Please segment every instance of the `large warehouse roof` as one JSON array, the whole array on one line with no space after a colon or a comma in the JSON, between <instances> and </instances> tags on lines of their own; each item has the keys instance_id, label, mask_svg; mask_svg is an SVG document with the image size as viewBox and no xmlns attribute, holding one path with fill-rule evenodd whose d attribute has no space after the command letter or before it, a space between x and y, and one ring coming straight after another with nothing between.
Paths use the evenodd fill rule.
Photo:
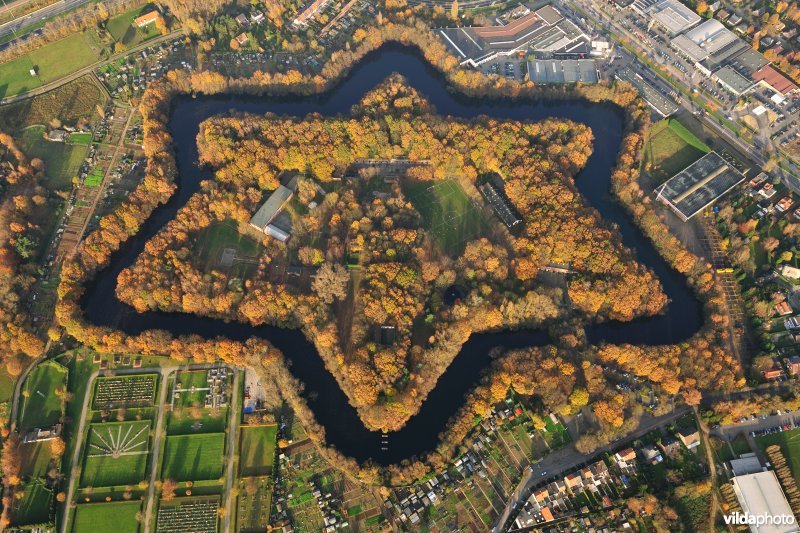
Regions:
<instances>
[{"instance_id":1,"label":"large warehouse roof","mask_svg":"<svg viewBox=\"0 0 800 533\"><path fill-rule=\"evenodd\" d=\"M733 488L744 513L758 517L768 516L777 517L782 515L793 517L791 508L773 471L767 471L733 477ZM799 531L796 521L791 524L766 524L759 526L751 526L751 531L759 533L795 533Z\"/></svg>"},{"instance_id":2,"label":"large warehouse roof","mask_svg":"<svg viewBox=\"0 0 800 533\"><path fill-rule=\"evenodd\" d=\"M462 64L470 64L475 67L499 55L507 55L516 51L529 48L533 50L577 55L588 52L585 46L589 41L587 36L574 24L565 18L553 7L548 5L502 26L444 28L439 30L441 36L447 46L462 59Z\"/></svg>"},{"instance_id":3,"label":"large warehouse roof","mask_svg":"<svg viewBox=\"0 0 800 533\"><path fill-rule=\"evenodd\" d=\"M536 83L572 83L576 82L591 83L597 83L598 79L597 66L594 60L588 59L581 60L532 60L528 62L528 75L530 80Z\"/></svg>"},{"instance_id":4,"label":"large warehouse roof","mask_svg":"<svg viewBox=\"0 0 800 533\"><path fill-rule=\"evenodd\" d=\"M701 17L692 10L677 0L663 0L654 6L652 10L652 17L672 34L676 34L685 31L700 22Z\"/></svg>"},{"instance_id":5,"label":"large warehouse roof","mask_svg":"<svg viewBox=\"0 0 800 533\"><path fill-rule=\"evenodd\" d=\"M710 19L698 26L679 36L672 40L672 44L695 61L701 61L710 55L739 40L735 35L724 27L721 22L714 19Z\"/></svg>"},{"instance_id":6,"label":"large warehouse roof","mask_svg":"<svg viewBox=\"0 0 800 533\"><path fill-rule=\"evenodd\" d=\"M657 190L657 198L671 207L682 220L688 220L734 187L745 179L744 175L730 165L720 156L715 152L710 152L671 178Z\"/></svg>"}]
</instances>

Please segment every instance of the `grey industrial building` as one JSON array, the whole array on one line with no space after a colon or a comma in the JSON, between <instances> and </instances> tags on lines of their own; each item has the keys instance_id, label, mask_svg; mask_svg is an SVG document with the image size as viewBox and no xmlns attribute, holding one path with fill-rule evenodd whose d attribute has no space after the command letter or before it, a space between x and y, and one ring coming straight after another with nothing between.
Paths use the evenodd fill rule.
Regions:
<instances>
[{"instance_id":1,"label":"grey industrial building","mask_svg":"<svg viewBox=\"0 0 800 533\"><path fill-rule=\"evenodd\" d=\"M669 206L683 221L687 221L743 181L745 176L726 162L720 155L712 151L687 167L656 189L657 199Z\"/></svg>"},{"instance_id":2,"label":"grey industrial building","mask_svg":"<svg viewBox=\"0 0 800 533\"><path fill-rule=\"evenodd\" d=\"M581 60L567 59L563 60L553 59L546 60L542 59L528 60L528 76L530 81L543 84L560 83L598 83L599 77L596 61L590 59L579 59Z\"/></svg>"},{"instance_id":3,"label":"grey industrial building","mask_svg":"<svg viewBox=\"0 0 800 533\"><path fill-rule=\"evenodd\" d=\"M289 238L291 233L291 219L289 215L281 212L293 196L297 189L298 175L294 174L289 177L285 184L281 184L276 190L272 192L268 198L261 206L252 217L250 221L250 226L259 231L275 238L285 243Z\"/></svg>"},{"instance_id":4,"label":"grey industrial building","mask_svg":"<svg viewBox=\"0 0 800 533\"><path fill-rule=\"evenodd\" d=\"M476 68L482 64L498 57L511 55L518 52L534 51L547 52L555 55L588 56L591 52L591 41L575 24L565 18L557 9L550 5L546 5L504 25L484 27L465 27L443 28L439 30L440 36L447 47L460 59L462 65L468 65Z\"/></svg>"}]
</instances>

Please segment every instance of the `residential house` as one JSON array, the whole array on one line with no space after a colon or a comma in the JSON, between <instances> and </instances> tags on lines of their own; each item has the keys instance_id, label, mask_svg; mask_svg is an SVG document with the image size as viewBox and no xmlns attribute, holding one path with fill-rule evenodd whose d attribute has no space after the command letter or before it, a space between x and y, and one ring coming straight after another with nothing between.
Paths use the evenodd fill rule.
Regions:
<instances>
[{"instance_id":1,"label":"residential house","mask_svg":"<svg viewBox=\"0 0 800 533\"><path fill-rule=\"evenodd\" d=\"M768 380L772 380L780 378L783 374L783 370L780 366L773 362L773 366L766 370L762 371L763 377Z\"/></svg>"},{"instance_id":2,"label":"residential house","mask_svg":"<svg viewBox=\"0 0 800 533\"><path fill-rule=\"evenodd\" d=\"M614 457L620 467L623 468L634 465L636 460L636 454L633 448L627 448L619 452L615 453Z\"/></svg>"},{"instance_id":3,"label":"residential house","mask_svg":"<svg viewBox=\"0 0 800 533\"><path fill-rule=\"evenodd\" d=\"M235 16L235 20L239 26L246 27L248 26L248 20L246 16L242 13L240 13L236 18Z\"/></svg>"},{"instance_id":4,"label":"residential house","mask_svg":"<svg viewBox=\"0 0 800 533\"><path fill-rule=\"evenodd\" d=\"M695 448L700 445L700 440L699 431L694 428L686 427L678 430L677 435L680 440L686 448L690 450Z\"/></svg>"},{"instance_id":5,"label":"residential house","mask_svg":"<svg viewBox=\"0 0 800 533\"><path fill-rule=\"evenodd\" d=\"M260 24L265 21L265 16L263 12L257 10L252 13L251 14L250 19L253 24Z\"/></svg>"},{"instance_id":6,"label":"residential house","mask_svg":"<svg viewBox=\"0 0 800 533\"><path fill-rule=\"evenodd\" d=\"M654 445L647 445L641 448L640 453L644 461L649 464L654 465L659 463L663 461L662 455Z\"/></svg>"},{"instance_id":7,"label":"residential house","mask_svg":"<svg viewBox=\"0 0 800 533\"><path fill-rule=\"evenodd\" d=\"M796 376L800 374L800 356L796 355L791 357L784 359L784 362L787 370L790 376Z\"/></svg>"},{"instance_id":8,"label":"residential house","mask_svg":"<svg viewBox=\"0 0 800 533\"><path fill-rule=\"evenodd\" d=\"M775 304L774 308L778 316L783 316L788 315L792 313L792 309L785 300Z\"/></svg>"},{"instance_id":9,"label":"residential house","mask_svg":"<svg viewBox=\"0 0 800 533\"><path fill-rule=\"evenodd\" d=\"M782 276L793 279L800 279L800 269L793 267L789 265L784 264L779 267L778 273Z\"/></svg>"},{"instance_id":10,"label":"residential house","mask_svg":"<svg viewBox=\"0 0 800 533\"><path fill-rule=\"evenodd\" d=\"M676 458L680 452L680 442L675 437L671 436L666 436L661 439L660 444L661 449L666 456L670 458Z\"/></svg>"},{"instance_id":11,"label":"residential house","mask_svg":"<svg viewBox=\"0 0 800 533\"><path fill-rule=\"evenodd\" d=\"M153 23L157 20L159 16L159 11L153 10L136 18L133 22L134 26L138 28L142 28L148 25Z\"/></svg>"},{"instance_id":12,"label":"residential house","mask_svg":"<svg viewBox=\"0 0 800 533\"><path fill-rule=\"evenodd\" d=\"M791 196L786 196L779 201L775 206L776 209L781 212L784 212L789 210L793 204L793 200L792 200Z\"/></svg>"},{"instance_id":13,"label":"residential house","mask_svg":"<svg viewBox=\"0 0 800 533\"><path fill-rule=\"evenodd\" d=\"M564 481L567 487L571 490L578 489L583 487L583 480L578 472L573 472L564 477Z\"/></svg>"},{"instance_id":14,"label":"residential house","mask_svg":"<svg viewBox=\"0 0 800 533\"><path fill-rule=\"evenodd\" d=\"M240 47L245 45L249 42L249 38L246 33L243 32L235 37L234 40L238 45Z\"/></svg>"}]
</instances>

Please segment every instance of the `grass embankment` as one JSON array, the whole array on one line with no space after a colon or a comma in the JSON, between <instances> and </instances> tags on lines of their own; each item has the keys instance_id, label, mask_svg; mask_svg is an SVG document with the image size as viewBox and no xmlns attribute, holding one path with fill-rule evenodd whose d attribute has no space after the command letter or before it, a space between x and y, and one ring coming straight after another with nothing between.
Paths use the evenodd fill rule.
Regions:
<instances>
[{"instance_id":1,"label":"grass embankment","mask_svg":"<svg viewBox=\"0 0 800 533\"><path fill-rule=\"evenodd\" d=\"M658 184L668 179L688 166L710 151L710 148L678 121L674 119L667 119L653 124L645 149L644 157L645 167L648 172Z\"/></svg>"}]
</instances>

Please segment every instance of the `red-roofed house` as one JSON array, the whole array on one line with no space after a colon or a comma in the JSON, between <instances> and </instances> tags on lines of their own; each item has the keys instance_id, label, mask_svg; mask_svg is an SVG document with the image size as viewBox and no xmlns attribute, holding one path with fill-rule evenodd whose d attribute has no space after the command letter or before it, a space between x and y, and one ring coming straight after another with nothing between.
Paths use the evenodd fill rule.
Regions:
<instances>
[{"instance_id":1,"label":"red-roofed house","mask_svg":"<svg viewBox=\"0 0 800 533\"><path fill-rule=\"evenodd\" d=\"M786 301L782 301L774 306L776 312L779 316L783 316L788 315L792 313L792 309Z\"/></svg>"},{"instance_id":2,"label":"red-roofed house","mask_svg":"<svg viewBox=\"0 0 800 533\"><path fill-rule=\"evenodd\" d=\"M157 20L159 15L158 11L154 10L138 17L134 20L134 26L141 28L153 23Z\"/></svg>"}]
</instances>

